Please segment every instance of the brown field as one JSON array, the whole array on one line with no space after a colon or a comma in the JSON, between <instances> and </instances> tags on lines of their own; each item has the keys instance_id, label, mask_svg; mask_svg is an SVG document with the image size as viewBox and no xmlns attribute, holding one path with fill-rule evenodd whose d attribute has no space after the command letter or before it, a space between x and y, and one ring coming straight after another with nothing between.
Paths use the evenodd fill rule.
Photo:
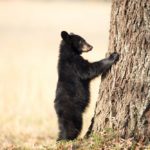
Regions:
<instances>
[{"instance_id":1,"label":"brown field","mask_svg":"<svg viewBox=\"0 0 150 150\"><path fill-rule=\"evenodd\" d=\"M73 32L82 35L90 43L94 46L94 50L88 54L83 56L93 62L104 57L107 50L108 44L109 19L110 17L110 3L98 2L82 2L78 1L74 2L59 2L55 1L49 2L38 2L30 1L26 2L24 1L20 2L14 1L9 2L1 1L0 4L0 134L0 149L11 149L16 148L21 149L44 149L45 146L53 146L55 140L57 136L58 129L57 128L57 120L53 106L53 103L55 95L55 91L57 80L57 66L58 52L60 40L60 34L61 30L66 30L69 32ZM91 87L91 103L84 116L84 125L81 137L84 135L90 123L90 120L93 114L96 100L98 95L98 89L100 82L100 77L92 82Z\"/></svg>"}]
</instances>

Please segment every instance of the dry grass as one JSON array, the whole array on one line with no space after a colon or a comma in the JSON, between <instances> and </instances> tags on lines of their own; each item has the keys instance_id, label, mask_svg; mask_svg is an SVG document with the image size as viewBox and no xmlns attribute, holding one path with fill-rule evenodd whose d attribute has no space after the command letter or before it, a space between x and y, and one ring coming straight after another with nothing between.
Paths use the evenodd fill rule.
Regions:
<instances>
[{"instance_id":1,"label":"dry grass","mask_svg":"<svg viewBox=\"0 0 150 150\"><path fill-rule=\"evenodd\" d=\"M83 35L94 47L94 51L89 54L83 55L87 58L92 61L101 59L104 55L105 51L107 50L110 7L110 3L88 2L55 2L47 2L43 3L39 2L12 1L8 2L2 1L0 3L0 81L0 149L43 149L47 145L55 146L55 140L58 132L57 125L57 120L53 106L53 104L57 79L57 67L58 50L60 39L60 31L65 30ZM97 97L99 82L99 78L92 83L92 89L91 104L84 117L84 125L81 137L85 133L90 123L91 116L93 115L95 102Z\"/></svg>"}]
</instances>

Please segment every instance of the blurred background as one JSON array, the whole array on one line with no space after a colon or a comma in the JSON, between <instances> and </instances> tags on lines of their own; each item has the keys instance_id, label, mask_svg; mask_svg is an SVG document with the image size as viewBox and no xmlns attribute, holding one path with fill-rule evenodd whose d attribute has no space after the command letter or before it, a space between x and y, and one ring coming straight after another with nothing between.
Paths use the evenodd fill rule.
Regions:
<instances>
[{"instance_id":1,"label":"blurred background","mask_svg":"<svg viewBox=\"0 0 150 150\"><path fill-rule=\"evenodd\" d=\"M95 48L90 52L82 56L92 62L102 59L104 57L108 47L110 14L111 5L110 1L94 0L89 1L85 0L59 0L61 1L53 0L25 0L1 0L0 3L0 134L0 148L12 147L15 145L22 145L32 147L49 144L56 139L58 131L57 118L54 110L53 103L55 96L55 92L57 81L57 64L60 40L60 31L65 30L83 36ZM100 77L91 83L91 102L89 107L84 115L84 124L81 138L87 130L94 112L95 104L97 99L100 82Z\"/></svg>"}]
</instances>

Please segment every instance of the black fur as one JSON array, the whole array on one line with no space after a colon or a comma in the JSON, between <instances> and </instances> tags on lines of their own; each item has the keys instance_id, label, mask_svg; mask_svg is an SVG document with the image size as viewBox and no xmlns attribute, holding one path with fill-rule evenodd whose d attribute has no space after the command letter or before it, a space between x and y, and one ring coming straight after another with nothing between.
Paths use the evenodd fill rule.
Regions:
<instances>
[{"instance_id":1,"label":"black fur","mask_svg":"<svg viewBox=\"0 0 150 150\"><path fill-rule=\"evenodd\" d=\"M68 33L64 31L62 32L61 33L62 41L60 47L60 53L58 65L58 80L56 93L55 104L55 109L58 117L59 131L60 129L58 140L73 140L79 135L82 128L82 114L85 110L89 103L89 95L90 97L89 88L89 84L91 80L104 72L105 72L118 60L119 56L117 53L113 53L107 58L97 62L91 63L90 63L81 56L80 55L83 51L86 52L92 50L92 46L87 43L83 38L77 35L73 34L68 34Z\"/></svg>"}]
</instances>

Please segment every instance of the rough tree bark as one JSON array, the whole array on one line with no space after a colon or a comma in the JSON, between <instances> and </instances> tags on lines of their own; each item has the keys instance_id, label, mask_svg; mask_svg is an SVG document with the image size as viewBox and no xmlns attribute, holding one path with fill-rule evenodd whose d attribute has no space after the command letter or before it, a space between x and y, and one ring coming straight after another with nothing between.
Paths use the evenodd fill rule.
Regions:
<instances>
[{"instance_id":1,"label":"rough tree bark","mask_svg":"<svg viewBox=\"0 0 150 150\"><path fill-rule=\"evenodd\" d=\"M98 132L106 128L112 128L118 131L121 136L125 138L133 137L139 140L146 140L148 143L150 140L150 0L112 0L112 7L110 29L109 49L107 53L116 51L116 52L120 53L120 60L117 64L113 66L111 70L102 81L100 87L99 96L98 100L96 104L95 113L90 127L88 133L94 132Z\"/></svg>"}]
</instances>

